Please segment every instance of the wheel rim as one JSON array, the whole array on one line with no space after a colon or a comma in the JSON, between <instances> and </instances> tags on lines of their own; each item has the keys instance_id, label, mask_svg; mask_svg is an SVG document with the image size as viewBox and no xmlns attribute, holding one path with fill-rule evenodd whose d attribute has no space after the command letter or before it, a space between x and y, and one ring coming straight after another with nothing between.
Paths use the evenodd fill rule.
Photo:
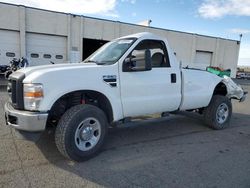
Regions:
<instances>
[{"instance_id":1,"label":"wheel rim","mask_svg":"<svg viewBox=\"0 0 250 188\"><path fill-rule=\"evenodd\" d=\"M101 132L101 127L100 122L95 118L91 117L82 121L78 126L75 133L75 143L79 150L80 149L82 151L87 151L92 149L98 142L100 138Z\"/></svg>"},{"instance_id":2,"label":"wheel rim","mask_svg":"<svg viewBox=\"0 0 250 188\"><path fill-rule=\"evenodd\" d=\"M216 119L219 124L223 124L227 119L229 115L229 109L227 104L223 103L221 104L220 104L217 110L216 115Z\"/></svg>"}]
</instances>

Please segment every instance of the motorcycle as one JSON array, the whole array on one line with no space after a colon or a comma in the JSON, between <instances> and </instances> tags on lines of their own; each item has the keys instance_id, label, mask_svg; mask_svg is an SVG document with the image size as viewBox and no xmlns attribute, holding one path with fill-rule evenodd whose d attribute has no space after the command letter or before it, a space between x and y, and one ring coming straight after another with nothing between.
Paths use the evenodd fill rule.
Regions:
<instances>
[{"instance_id":1,"label":"motorcycle","mask_svg":"<svg viewBox=\"0 0 250 188\"><path fill-rule=\"evenodd\" d=\"M7 70L9 66L10 65L0 65L0 73L5 73Z\"/></svg>"},{"instance_id":2,"label":"motorcycle","mask_svg":"<svg viewBox=\"0 0 250 188\"><path fill-rule=\"evenodd\" d=\"M22 68L24 68L28 66L29 64L27 59L23 57L21 59L13 58L10 62L10 64L5 73L5 78L8 79L9 75L18 70Z\"/></svg>"}]
</instances>

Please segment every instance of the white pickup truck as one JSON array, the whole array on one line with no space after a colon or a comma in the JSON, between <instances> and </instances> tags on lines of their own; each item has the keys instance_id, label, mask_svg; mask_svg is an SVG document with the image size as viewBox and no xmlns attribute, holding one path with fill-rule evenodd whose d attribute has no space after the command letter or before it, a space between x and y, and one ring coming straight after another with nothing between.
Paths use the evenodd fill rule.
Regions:
<instances>
[{"instance_id":1,"label":"white pickup truck","mask_svg":"<svg viewBox=\"0 0 250 188\"><path fill-rule=\"evenodd\" d=\"M50 125L56 125L55 140L58 149L64 156L77 161L85 160L97 154L103 144L109 125L113 124L128 118L151 114L190 110L194 110L203 115L205 123L213 129L223 129L229 125L232 112L231 99L237 99L243 102L247 94L229 78L222 78L205 71L181 68L166 39L160 37L150 33L140 33L113 40L102 47L83 62L76 64L65 64L31 67L19 70L10 75L7 89L11 100L5 104L5 114L7 124L19 130L33 132L42 132Z\"/></svg>"}]
</instances>

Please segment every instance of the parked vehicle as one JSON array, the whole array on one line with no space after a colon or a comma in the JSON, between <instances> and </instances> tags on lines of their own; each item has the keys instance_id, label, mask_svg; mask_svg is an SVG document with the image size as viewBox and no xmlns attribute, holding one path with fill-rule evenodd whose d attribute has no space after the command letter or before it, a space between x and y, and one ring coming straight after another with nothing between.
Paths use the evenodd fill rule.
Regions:
<instances>
[{"instance_id":1,"label":"parked vehicle","mask_svg":"<svg viewBox=\"0 0 250 188\"><path fill-rule=\"evenodd\" d=\"M9 75L18 70L21 68L24 68L28 66L28 60L26 58L22 57L21 59L13 58L10 62L10 64L5 72L5 78L8 79Z\"/></svg>"},{"instance_id":2,"label":"parked vehicle","mask_svg":"<svg viewBox=\"0 0 250 188\"><path fill-rule=\"evenodd\" d=\"M32 67L19 70L9 76L8 92L11 100L5 104L5 111L7 124L19 130L30 132L42 132L51 124L56 125L55 140L58 150L66 157L78 161L89 159L99 152L105 140L109 125L142 115L189 110L197 110L204 118L204 123L214 129L223 129L229 126L232 112L232 106L231 99L237 99L241 102L245 100L246 94L240 86L236 84L228 77L223 78L209 72L190 69L182 69L177 60L166 39L160 37L150 33L139 33L117 39L106 44L80 64L62 64Z\"/></svg>"},{"instance_id":3,"label":"parked vehicle","mask_svg":"<svg viewBox=\"0 0 250 188\"><path fill-rule=\"evenodd\" d=\"M239 72L236 74L236 78L239 79L250 79L250 73L244 72Z\"/></svg>"},{"instance_id":4,"label":"parked vehicle","mask_svg":"<svg viewBox=\"0 0 250 188\"><path fill-rule=\"evenodd\" d=\"M245 79L250 79L250 73L246 73L245 75Z\"/></svg>"},{"instance_id":5,"label":"parked vehicle","mask_svg":"<svg viewBox=\"0 0 250 188\"><path fill-rule=\"evenodd\" d=\"M239 79L243 79L245 77L245 73L243 72L237 72L236 74L236 78Z\"/></svg>"}]
</instances>

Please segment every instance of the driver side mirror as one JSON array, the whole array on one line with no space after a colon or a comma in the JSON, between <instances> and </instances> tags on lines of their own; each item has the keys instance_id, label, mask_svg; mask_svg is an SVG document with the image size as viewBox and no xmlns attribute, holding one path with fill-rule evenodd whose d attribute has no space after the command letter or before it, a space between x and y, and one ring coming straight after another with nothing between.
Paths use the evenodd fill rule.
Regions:
<instances>
[{"instance_id":1,"label":"driver side mirror","mask_svg":"<svg viewBox=\"0 0 250 188\"><path fill-rule=\"evenodd\" d=\"M143 52L144 53L139 53L135 56L133 56L126 58L123 64L123 70L124 72L139 71L150 71L152 69L151 58L151 53L149 49L148 49Z\"/></svg>"}]
</instances>

